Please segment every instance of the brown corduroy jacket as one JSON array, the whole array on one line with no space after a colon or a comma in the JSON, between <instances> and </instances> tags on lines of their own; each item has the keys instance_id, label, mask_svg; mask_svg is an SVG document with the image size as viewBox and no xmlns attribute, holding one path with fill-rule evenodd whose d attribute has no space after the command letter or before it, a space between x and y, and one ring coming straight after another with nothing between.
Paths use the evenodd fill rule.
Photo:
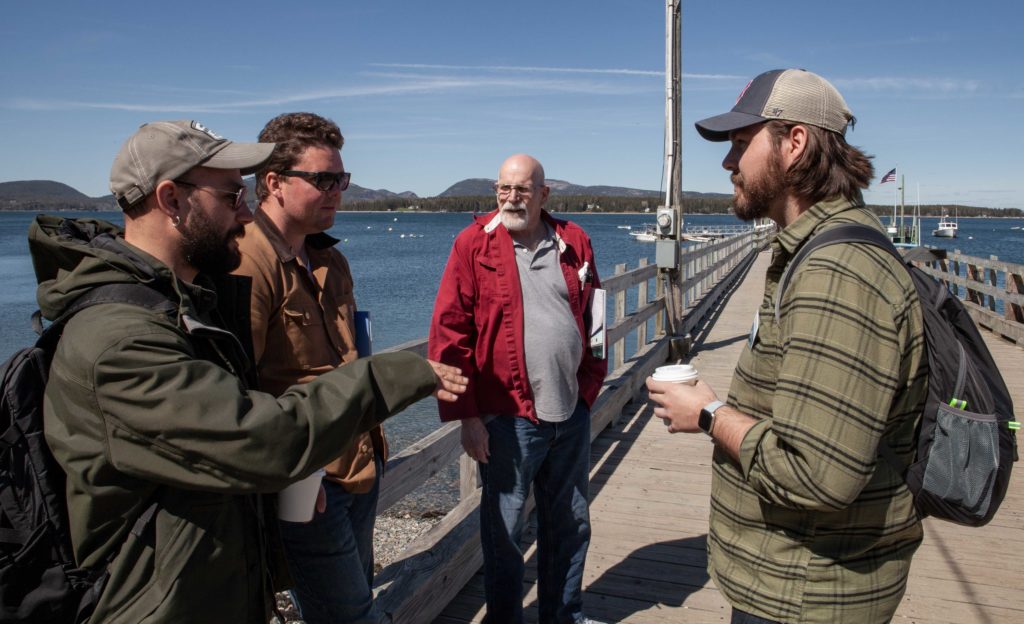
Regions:
<instances>
[{"instance_id":1,"label":"brown corduroy jacket","mask_svg":"<svg viewBox=\"0 0 1024 624\"><path fill-rule=\"evenodd\" d=\"M356 309L351 273L346 258L334 247L339 241L324 233L307 236L305 244L310 263L309 271L292 251L275 225L264 212L257 210L254 221L246 226L245 236L239 240L243 261L235 273L252 277L251 319L253 343L261 390L276 395L295 384L307 382L326 372L357 359L354 318ZM376 472L374 456L379 455L383 464L387 458L387 445L381 427L360 435L348 449L339 449L340 457L326 466L327 476L352 493L366 493L372 488Z\"/></svg>"}]
</instances>

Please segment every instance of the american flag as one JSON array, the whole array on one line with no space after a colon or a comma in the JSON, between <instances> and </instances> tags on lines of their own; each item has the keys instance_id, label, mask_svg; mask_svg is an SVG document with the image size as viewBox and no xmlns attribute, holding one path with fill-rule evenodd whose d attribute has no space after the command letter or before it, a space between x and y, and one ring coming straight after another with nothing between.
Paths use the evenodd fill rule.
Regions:
<instances>
[{"instance_id":1,"label":"american flag","mask_svg":"<svg viewBox=\"0 0 1024 624\"><path fill-rule=\"evenodd\" d=\"M891 182L895 181L896 175L896 169L894 168L887 173L881 178L880 183L884 183Z\"/></svg>"}]
</instances>

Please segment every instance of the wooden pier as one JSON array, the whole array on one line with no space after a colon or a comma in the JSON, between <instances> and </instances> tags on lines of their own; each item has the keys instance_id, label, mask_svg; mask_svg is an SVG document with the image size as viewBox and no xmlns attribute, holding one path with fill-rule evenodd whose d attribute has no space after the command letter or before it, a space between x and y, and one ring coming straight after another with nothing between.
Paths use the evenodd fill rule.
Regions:
<instances>
[{"instance_id":1,"label":"wooden pier","mask_svg":"<svg viewBox=\"0 0 1024 624\"><path fill-rule=\"evenodd\" d=\"M728 622L731 610L705 572L711 473L711 443L704 435L668 434L661 420L653 417L641 388L647 374L681 349L688 349L687 358L722 397L727 393L734 366L763 293L764 272L770 260L761 240L750 234L697 247L689 256L675 292L647 290L657 269L643 266L605 280L610 291L617 293L614 324L608 340L617 346L610 376L594 410L594 437L591 459L591 514L593 533L584 580L586 615L604 622ZM989 526L973 529L926 519L925 540L914 559L908 588L894 622L1000 623L1024 622L1024 498L1024 468L1018 466L1003 506ZM478 536L475 466L462 457L462 501L437 527L413 545L405 559L388 567L377 579L378 600L393 622L434 622L445 624L483 621L484 604ZM959 257L956 261L932 265L977 302L979 323L1011 338L983 332L1011 390L1018 415L1024 405L1024 350L1012 341L1020 314L1022 266L1001 263L1003 290L985 268L957 278L956 265L985 265L980 259ZM425 478L461 454L457 430L449 424L392 460L396 472L387 472L381 508L391 505L413 474ZM535 544L527 534L529 568L524 590L527 622L536 621ZM692 345L666 339L662 311L674 308L684 311L674 333L693 337ZM991 301L979 300L980 293L1001 299L1006 310L996 318ZM625 290L639 289L633 309L627 312ZM625 354L626 334L634 336L634 353Z\"/></svg>"}]
</instances>

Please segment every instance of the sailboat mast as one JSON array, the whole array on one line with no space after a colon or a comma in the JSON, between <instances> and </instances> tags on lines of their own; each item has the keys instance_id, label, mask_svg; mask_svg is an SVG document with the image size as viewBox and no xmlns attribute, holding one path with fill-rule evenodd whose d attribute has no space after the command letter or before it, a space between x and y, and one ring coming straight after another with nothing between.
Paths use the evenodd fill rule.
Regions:
<instances>
[{"instance_id":1,"label":"sailboat mast","mask_svg":"<svg viewBox=\"0 0 1024 624\"><path fill-rule=\"evenodd\" d=\"M904 187L905 181L902 173L900 175L899 190L900 222L899 226L900 230L900 235L904 236L905 205L904 200Z\"/></svg>"}]
</instances>

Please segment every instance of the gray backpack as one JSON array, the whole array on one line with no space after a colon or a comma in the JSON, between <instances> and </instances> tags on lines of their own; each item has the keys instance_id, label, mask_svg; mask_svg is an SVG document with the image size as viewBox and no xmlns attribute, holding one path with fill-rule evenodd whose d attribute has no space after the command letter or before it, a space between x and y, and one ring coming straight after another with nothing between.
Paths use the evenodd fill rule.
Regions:
<instances>
[{"instance_id":1,"label":"gray backpack","mask_svg":"<svg viewBox=\"0 0 1024 624\"><path fill-rule=\"evenodd\" d=\"M922 516L931 516L969 526L982 526L991 520L1005 496L1013 463L1018 459L1016 434L1019 424L1015 419L1009 391L985 343L963 305L945 286L905 260L886 235L874 228L859 224L844 224L821 232L805 243L785 269L777 290L775 318L779 320L779 305L790 276L803 259L816 249L837 243L860 243L874 245L892 254L910 274L922 306L928 364L928 395L918 428L916 457L909 467L902 464L884 440L878 451L904 478L915 499L915 505Z\"/></svg>"}]
</instances>

